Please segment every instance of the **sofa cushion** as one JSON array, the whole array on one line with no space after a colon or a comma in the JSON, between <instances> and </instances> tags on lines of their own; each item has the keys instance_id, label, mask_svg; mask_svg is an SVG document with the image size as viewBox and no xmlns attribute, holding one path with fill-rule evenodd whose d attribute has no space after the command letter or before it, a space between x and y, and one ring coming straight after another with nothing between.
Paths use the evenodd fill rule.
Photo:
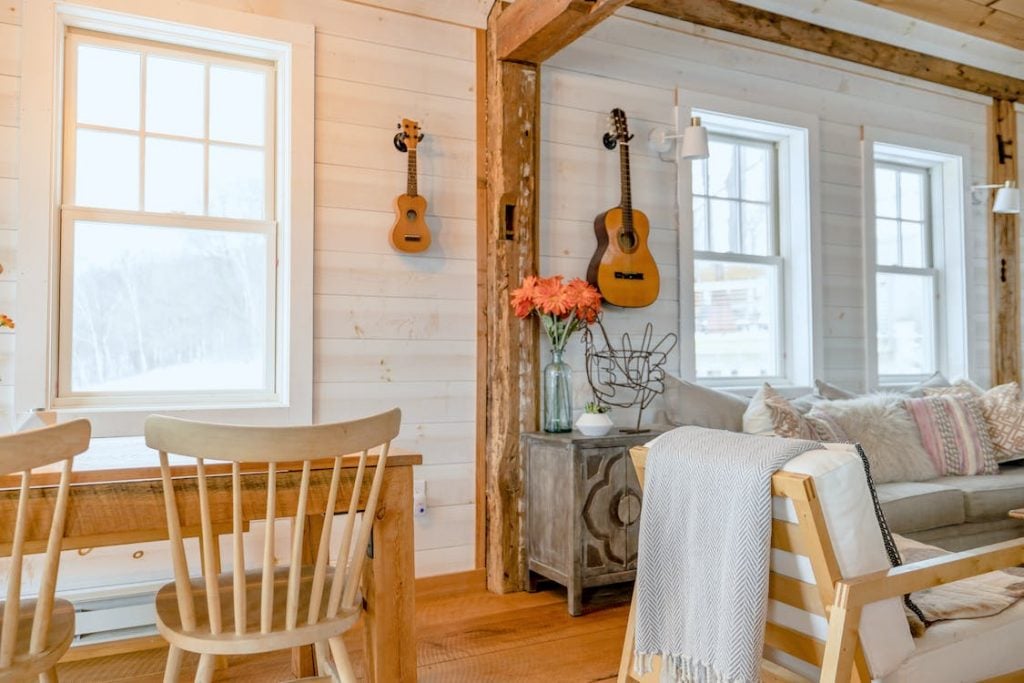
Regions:
<instances>
[{"instance_id":1,"label":"sofa cushion","mask_svg":"<svg viewBox=\"0 0 1024 683\"><path fill-rule=\"evenodd\" d=\"M720 391L682 380L667 374L664 379L667 422L674 426L684 426L691 425L739 432L743 431L743 416L748 404L746 399L727 392Z\"/></svg>"},{"instance_id":2,"label":"sofa cushion","mask_svg":"<svg viewBox=\"0 0 1024 683\"><path fill-rule=\"evenodd\" d=\"M1024 468L1003 467L1000 474L988 475L942 477L931 483L958 488L963 491L965 518L967 522L979 522L1006 519L1010 510L1024 507Z\"/></svg>"},{"instance_id":3,"label":"sofa cushion","mask_svg":"<svg viewBox=\"0 0 1024 683\"><path fill-rule=\"evenodd\" d=\"M895 533L903 534L965 523L964 493L956 487L930 482L890 482L876 485L877 494L890 529Z\"/></svg>"}]
</instances>

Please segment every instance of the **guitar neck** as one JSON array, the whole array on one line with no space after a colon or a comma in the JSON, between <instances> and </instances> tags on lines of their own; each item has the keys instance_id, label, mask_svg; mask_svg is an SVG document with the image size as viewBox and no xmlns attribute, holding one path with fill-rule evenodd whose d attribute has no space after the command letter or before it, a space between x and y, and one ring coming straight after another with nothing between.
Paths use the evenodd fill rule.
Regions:
<instances>
[{"instance_id":1,"label":"guitar neck","mask_svg":"<svg viewBox=\"0 0 1024 683\"><path fill-rule=\"evenodd\" d=\"M417 179L417 153L415 149L409 149L407 153L408 158L407 183L407 194L411 196L418 196Z\"/></svg>"},{"instance_id":2,"label":"guitar neck","mask_svg":"<svg viewBox=\"0 0 1024 683\"><path fill-rule=\"evenodd\" d=\"M623 212L623 230L628 233L632 232L633 228L631 190L630 173L629 142L619 142L620 158L621 207Z\"/></svg>"}]
</instances>

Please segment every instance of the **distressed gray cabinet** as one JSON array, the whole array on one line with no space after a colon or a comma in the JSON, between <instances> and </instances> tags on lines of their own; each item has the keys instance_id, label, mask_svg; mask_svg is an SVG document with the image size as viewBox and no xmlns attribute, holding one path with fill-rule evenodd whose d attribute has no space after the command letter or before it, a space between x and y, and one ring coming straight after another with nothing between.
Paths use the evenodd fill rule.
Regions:
<instances>
[{"instance_id":1,"label":"distressed gray cabinet","mask_svg":"<svg viewBox=\"0 0 1024 683\"><path fill-rule=\"evenodd\" d=\"M577 432L561 434L529 433L522 435L521 443L525 468L525 508L527 564L530 591L534 589L539 576L551 579L567 588L569 614L581 615L584 588L631 581L635 578L641 492L629 455L629 449L653 439L661 431L653 430L639 435L614 431L605 437L587 437Z\"/></svg>"}]
</instances>

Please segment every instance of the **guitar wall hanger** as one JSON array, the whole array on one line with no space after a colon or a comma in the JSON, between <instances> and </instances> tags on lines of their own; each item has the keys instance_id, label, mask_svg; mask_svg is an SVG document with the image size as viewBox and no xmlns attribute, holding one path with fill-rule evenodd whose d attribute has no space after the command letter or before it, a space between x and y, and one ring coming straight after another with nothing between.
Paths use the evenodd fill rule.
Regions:
<instances>
[{"instance_id":1,"label":"guitar wall hanger","mask_svg":"<svg viewBox=\"0 0 1024 683\"><path fill-rule=\"evenodd\" d=\"M409 147L405 141L411 135L403 130L403 123L398 123L397 127L400 131L394 135L393 142L395 148L400 152L405 153L408 151ZM422 141L424 138L424 133L419 133L416 137L417 143Z\"/></svg>"}]
</instances>

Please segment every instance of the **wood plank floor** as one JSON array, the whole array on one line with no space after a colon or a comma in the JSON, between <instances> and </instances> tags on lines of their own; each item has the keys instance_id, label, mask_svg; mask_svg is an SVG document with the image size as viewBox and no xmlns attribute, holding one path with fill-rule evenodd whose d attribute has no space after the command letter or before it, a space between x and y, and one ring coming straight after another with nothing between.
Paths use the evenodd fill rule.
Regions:
<instances>
[{"instance_id":1,"label":"wood plank floor","mask_svg":"<svg viewBox=\"0 0 1024 683\"><path fill-rule=\"evenodd\" d=\"M628 611L628 589L606 589L595 597L587 615L573 618L567 614L564 590L554 588L531 594L494 595L481 589L431 593L417 596L417 642L419 681L426 682L506 682L527 681L591 682L615 680ZM147 651L68 663L58 667L61 683L159 683L167 650ZM283 652L230 659L228 668L217 672L216 681L291 681L289 655ZM358 674L362 669L361 627L356 627L347 639ZM196 659L189 659L183 680L193 680Z\"/></svg>"}]
</instances>

